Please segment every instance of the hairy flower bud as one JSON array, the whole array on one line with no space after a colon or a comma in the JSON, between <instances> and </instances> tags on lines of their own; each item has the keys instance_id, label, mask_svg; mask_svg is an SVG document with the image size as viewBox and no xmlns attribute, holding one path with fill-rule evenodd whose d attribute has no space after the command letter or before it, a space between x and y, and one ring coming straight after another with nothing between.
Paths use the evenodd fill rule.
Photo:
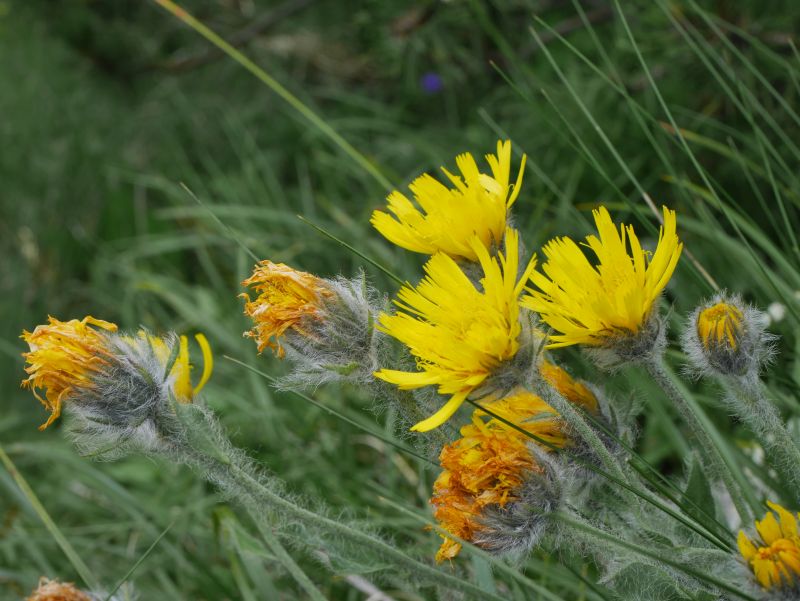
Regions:
<instances>
[{"instance_id":1,"label":"hairy flower bud","mask_svg":"<svg viewBox=\"0 0 800 601\"><path fill-rule=\"evenodd\" d=\"M706 303L696 308L689 318L683 337L683 346L693 369L700 374L734 376L756 375L763 363L771 357L773 336L765 332L767 321L764 314L744 304L740 297L721 294Z\"/></svg>"},{"instance_id":2,"label":"hairy flower bud","mask_svg":"<svg viewBox=\"0 0 800 601\"><path fill-rule=\"evenodd\" d=\"M197 384L191 385L188 338L173 334L157 337L142 330L133 335L117 334L115 324L92 318L63 322L51 317L48 325L40 325L31 332L24 332L23 336L31 350L26 354L28 378L22 382L53 412L45 427L59 415L63 406L69 411L71 419L69 426L77 445L86 452L120 453L133 444L146 449L162 444L172 427L173 415L171 402L190 403L208 381L213 363L209 346L202 333L195 336L203 354L203 372ZM36 391L44 388L44 399Z\"/></svg>"}]
</instances>

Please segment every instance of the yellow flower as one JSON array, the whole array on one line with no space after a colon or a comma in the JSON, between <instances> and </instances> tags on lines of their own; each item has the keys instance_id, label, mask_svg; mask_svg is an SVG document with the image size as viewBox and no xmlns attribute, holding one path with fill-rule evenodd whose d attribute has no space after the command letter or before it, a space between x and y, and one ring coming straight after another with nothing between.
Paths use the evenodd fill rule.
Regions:
<instances>
[{"instance_id":1,"label":"yellow flower","mask_svg":"<svg viewBox=\"0 0 800 601\"><path fill-rule=\"evenodd\" d=\"M743 557L753 572L756 579L764 589L789 588L800 584L800 539L797 521L794 515L780 505L767 501L768 506L774 513L767 513L763 519L755 524L760 540L753 541L741 530L738 536L738 547Z\"/></svg>"},{"instance_id":2,"label":"yellow flower","mask_svg":"<svg viewBox=\"0 0 800 601\"><path fill-rule=\"evenodd\" d=\"M25 370L29 375L22 383L23 387L31 388L35 396L52 413L40 430L44 429L59 417L64 401L79 398L82 391L95 388L96 377L110 372L113 364L117 361L118 343L134 344L139 340L146 342L163 365L170 359L171 349L164 340L141 331L134 337L116 335L117 325L88 316L81 320L74 319L64 323L50 316L48 325L38 325L32 332L24 331L21 337L29 345L30 351L22 354L27 363ZM192 387L190 380L191 366L189 362L188 342L185 336L180 336L179 349L169 376L173 378L172 391L180 402L189 402L203 387L210 377L213 365L213 359L206 337L197 333L196 338L202 352L204 361L203 372L197 385ZM43 389L45 394L41 396L37 389Z\"/></svg>"},{"instance_id":3,"label":"yellow flower","mask_svg":"<svg viewBox=\"0 0 800 601\"><path fill-rule=\"evenodd\" d=\"M81 388L92 386L92 376L109 365L110 356L105 332L114 332L118 329L115 324L88 316L81 321L74 319L64 323L49 315L47 325L38 325L32 332L24 331L21 337L29 346L30 351L21 355L26 359L28 378L22 381L22 386L31 389L34 395L52 414L39 429L43 430L60 416L63 400ZM44 389L45 397L41 396L36 389Z\"/></svg>"},{"instance_id":4,"label":"yellow flower","mask_svg":"<svg viewBox=\"0 0 800 601\"><path fill-rule=\"evenodd\" d=\"M725 346L734 351L737 349L742 332L744 315L738 307L724 302L720 302L699 312L697 322L697 331L699 339L705 348Z\"/></svg>"},{"instance_id":5,"label":"yellow flower","mask_svg":"<svg viewBox=\"0 0 800 601\"><path fill-rule=\"evenodd\" d=\"M503 507L517 499L517 491L531 472L540 471L528 446L533 441L516 429L476 408L471 423L461 428L461 438L445 446L440 453L440 463L443 470L435 482L431 502L434 507L434 516L445 531L466 541L474 541L476 533L484 527L481 520L484 510L490 506ZM520 391L488 404L487 408L495 414L533 434L559 447L566 446L567 440L560 428L554 410L538 397L526 391ZM456 557L462 545L447 535L441 535L443 542L436 556L438 562Z\"/></svg>"},{"instance_id":6,"label":"yellow flower","mask_svg":"<svg viewBox=\"0 0 800 601\"><path fill-rule=\"evenodd\" d=\"M311 274L293 269L282 263L276 264L265 259L255 266L253 273L250 277L242 282L242 286L250 286L258 294L253 301L247 293L239 295L246 299L244 313L254 321L254 327L244 336L254 338L258 346L259 354L266 348L272 349L278 357L283 357L285 353L278 339L291 329L305 336L310 335L306 327L306 320L319 318L320 310L324 300L332 295L324 281Z\"/></svg>"},{"instance_id":7,"label":"yellow flower","mask_svg":"<svg viewBox=\"0 0 800 601\"><path fill-rule=\"evenodd\" d=\"M472 154L466 153L458 156L456 161L461 173L460 177L442 169L455 188L448 188L428 174L424 174L413 181L409 186L417 205L396 189L388 197L388 212L377 210L372 214L371 223L382 235L395 244L411 251L432 255L438 252L475 262L479 259L472 241L476 235L484 247L499 246L506 226L508 211L515 201L520 191L526 157L522 158L516 184L510 185L511 155L511 143L498 141L497 154L485 156L493 175L481 173Z\"/></svg>"},{"instance_id":8,"label":"yellow flower","mask_svg":"<svg viewBox=\"0 0 800 601\"><path fill-rule=\"evenodd\" d=\"M593 212L599 236L588 236L585 244L597 256L598 264L593 267L576 242L566 237L553 239L542 249L548 260L542 266L543 274L535 271L531 279L538 290L529 289L530 294L523 298L522 305L540 314L543 321L553 328L557 333L551 337L550 348L581 344L596 346L602 345L612 338L636 335L647 321L655 302L669 280L677 264L683 246L676 235L676 217L674 211L663 208L664 224L660 231L657 248L648 261L648 253L642 249L632 226L620 225L618 230L604 206Z\"/></svg>"},{"instance_id":9,"label":"yellow flower","mask_svg":"<svg viewBox=\"0 0 800 601\"><path fill-rule=\"evenodd\" d=\"M520 331L518 298L529 275L535 265L535 256L530 261L518 281L518 232L508 227L505 237L506 252L495 259L477 238L473 238L472 246L485 275L480 281L482 291L475 286L450 256L441 253L434 255L425 266L426 277L414 288L407 285L400 290L396 303L401 310L393 315L381 314L378 328L403 343L417 359L418 371L412 373L384 368L374 375L403 389L414 389L435 384L442 395L452 395L449 401L435 414L412 427L414 431L425 432L437 427L449 419L472 391L486 380L501 363L514 357L519 348L518 338Z\"/></svg>"},{"instance_id":10,"label":"yellow flower","mask_svg":"<svg viewBox=\"0 0 800 601\"><path fill-rule=\"evenodd\" d=\"M37 587L25 601L92 601L92 597L79 590L71 583L63 583L56 580L52 580L42 577Z\"/></svg>"}]
</instances>

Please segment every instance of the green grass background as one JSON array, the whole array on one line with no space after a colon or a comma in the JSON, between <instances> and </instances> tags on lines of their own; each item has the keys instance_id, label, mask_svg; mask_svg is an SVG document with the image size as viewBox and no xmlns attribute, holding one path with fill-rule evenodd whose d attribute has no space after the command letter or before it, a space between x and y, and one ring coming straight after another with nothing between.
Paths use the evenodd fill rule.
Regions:
<instances>
[{"instance_id":1,"label":"green grass background","mask_svg":"<svg viewBox=\"0 0 800 601\"><path fill-rule=\"evenodd\" d=\"M235 440L286 481L289 489L354 513L395 536L398 545L421 557L432 556L439 538L380 496L424 514L434 472L294 395L274 392L265 379L223 358L225 354L277 375L284 367L240 336L247 327L237 295L256 255L322 275L351 274L363 265L375 284L392 293L396 286L382 273L296 218L301 214L411 281L419 277L421 258L393 248L368 226L369 214L383 203L386 190L311 124L229 58L209 54L211 46L152 2L102 0L60 3L0 1L0 323L1 443L95 577L110 589L170 523L173 527L130 577L143 599L302 599L293 581L256 541L245 516L185 469L137 458L106 464L79 458L56 426L39 433L46 414L28 392L19 389L23 365L20 332L56 315L62 320L89 314L132 327L206 333L216 351L217 367L205 395ZM191 0L185 6L222 36L234 38L258 19L290 6L295 10L244 44L243 51L331 125L397 187L440 165L453 166L456 153L491 153L498 138L511 137L516 152L529 155L524 189L515 207L516 222L531 250L556 234L586 235L596 203L604 203L652 240L655 222L642 194L676 209L685 246L717 283L762 307L781 302L787 314L770 328L781 336L779 358L767 378L786 415L798 425L800 250L798 245L800 56L791 39L800 22L797 2L686 1L568 2L553 0L352 3ZM41 575L78 581L77 573L4 470L0 474L0 599L26 595ZM688 455L687 440L668 403L637 371L605 380L614 391L645 403L640 453L677 478ZM683 316L714 290L686 254L666 293L675 337ZM373 429L392 431L392 415L373 415L372 401L355 390L315 390L315 398ZM519 570L568 598L596 598L551 558L538 552ZM292 552L329 598L355 600L367 597L341 575L332 576L299 546ZM716 390L699 385L698 397L746 466L748 437L715 402ZM485 588L536 599L467 558L456 569ZM431 598L435 592L388 584L396 599ZM427 94L419 81L426 72L441 76L442 91ZM565 353L579 372L593 378L576 353Z\"/></svg>"}]
</instances>

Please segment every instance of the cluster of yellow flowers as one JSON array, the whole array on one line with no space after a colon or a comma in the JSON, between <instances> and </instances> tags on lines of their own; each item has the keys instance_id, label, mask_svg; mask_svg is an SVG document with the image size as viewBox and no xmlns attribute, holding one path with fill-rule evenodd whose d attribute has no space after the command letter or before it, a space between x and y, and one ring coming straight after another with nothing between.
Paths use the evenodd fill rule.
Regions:
<instances>
[{"instance_id":1,"label":"cluster of yellow flowers","mask_svg":"<svg viewBox=\"0 0 800 601\"><path fill-rule=\"evenodd\" d=\"M601 346L614 339L636 336L649 319L653 306L675 269L682 247L676 235L675 213L664 208L664 223L656 251L649 260L631 226L616 228L604 206L593 212L600 237L588 236L586 244L600 262L594 267L573 240L559 237L543 247L546 259L541 272L536 270L536 256L521 260L519 233L510 225L509 210L520 193L525 156L515 185L510 187L511 143L498 141L497 154L486 156L492 174L480 173L471 155L458 156L461 178L443 170L454 187L449 189L426 174L410 184L417 206L397 190L389 196L388 213L377 210L371 221L387 239L408 250L432 255L425 266L425 277L417 286L404 285L395 301L397 312L381 315L379 329L402 342L416 359L416 372L382 369L374 375L407 390L436 385L440 394L451 397L436 413L411 428L422 433L437 427L452 417L465 400L478 391L485 395L486 383L502 364L513 360L520 350L521 310L534 310L555 333L548 340L548 348L580 344ZM434 486L435 516L445 531L471 542L482 527L481 516L487 506L503 507L515 500L526 473L537 469L526 434L494 419L484 424L478 409L469 424L461 429L462 438L444 447L439 458L443 470ZM538 436L548 433L554 446L567 444L554 410L530 392L514 393L498 400L483 397L498 414L509 413L510 421ZM568 399L594 411L598 406L593 394L554 364L544 361L539 368L540 375ZM453 558L461 546L447 535L436 559Z\"/></svg>"},{"instance_id":2,"label":"cluster of yellow flowers","mask_svg":"<svg viewBox=\"0 0 800 601\"><path fill-rule=\"evenodd\" d=\"M592 211L597 231L580 244L565 236L552 239L541 249L546 261L537 268L537 255L527 256L509 211L521 192L525 155L512 184L511 143L500 141L496 153L486 157L490 173L483 173L470 153L457 156L458 175L443 169L451 187L426 174L411 183L412 200L398 190L389 194L387 211L375 210L371 222L388 240L410 251L430 255L418 285L404 284L397 294L394 311L364 318L371 336L373 329L399 341L416 361L414 370L369 367L367 375L407 391L431 387L446 398L432 415L414 424L411 430L425 434L453 418L464 402L481 403L461 429L459 438L442 446L439 458L442 469L433 487L434 516L446 533L436 560L453 559L462 547L459 540L478 541L487 527L485 512L513 507L533 475L544 473L536 454L570 446L573 442L558 413L531 390L535 378L564 399L591 414L599 415L599 400L591 390L549 359L544 351L574 345L619 352L655 348L658 316L655 306L675 270L683 247L678 237L675 211L665 208L655 251L644 250L632 226L615 224L605 206ZM82 320L60 321L54 318L21 336L31 349L25 354L28 376L23 382L51 413L42 430L60 415L63 404L79 398L111 373L123 347L135 355L144 344L162 372L170 394L181 403L190 403L210 378L213 361L206 337L195 336L203 356L203 374L193 387L187 337L161 338L140 330L133 336L117 334L117 325L88 316ZM324 336L318 325L328 322L341 299L337 283L265 259L244 282L244 312L254 323L245 336L255 339L259 353L269 348L280 358L296 339L315 340ZM795 517L779 505L770 504L778 519L771 513L755 525L761 540L752 540L741 531L738 548L763 588L793 587L800 578L800 540ZM756 354L760 353L758 333L744 328L745 314L735 303L723 299L698 311L691 337L714 369L738 374L749 368L735 351L745 344ZM534 314L551 330L547 333L535 325ZM352 366L335 364L333 368L345 373ZM582 246L597 258L591 262ZM532 438L547 443L537 448Z\"/></svg>"}]
</instances>

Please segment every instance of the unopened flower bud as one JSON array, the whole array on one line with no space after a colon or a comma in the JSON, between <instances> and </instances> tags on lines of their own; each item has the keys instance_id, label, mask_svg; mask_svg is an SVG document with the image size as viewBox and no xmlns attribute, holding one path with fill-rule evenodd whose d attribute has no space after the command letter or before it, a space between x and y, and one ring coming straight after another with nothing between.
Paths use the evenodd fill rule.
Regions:
<instances>
[{"instance_id":1,"label":"unopened flower bud","mask_svg":"<svg viewBox=\"0 0 800 601\"><path fill-rule=\"evenodd\" d=\"M773 336L765 332L767 321L764 314L745 305L739 297L722 294L697 308L691 315L683 336L683 345L692 366L698 373L711 375L742 376L750 374L757 374L761 366L771 356Z\"/></svg>"}]
</instances>

